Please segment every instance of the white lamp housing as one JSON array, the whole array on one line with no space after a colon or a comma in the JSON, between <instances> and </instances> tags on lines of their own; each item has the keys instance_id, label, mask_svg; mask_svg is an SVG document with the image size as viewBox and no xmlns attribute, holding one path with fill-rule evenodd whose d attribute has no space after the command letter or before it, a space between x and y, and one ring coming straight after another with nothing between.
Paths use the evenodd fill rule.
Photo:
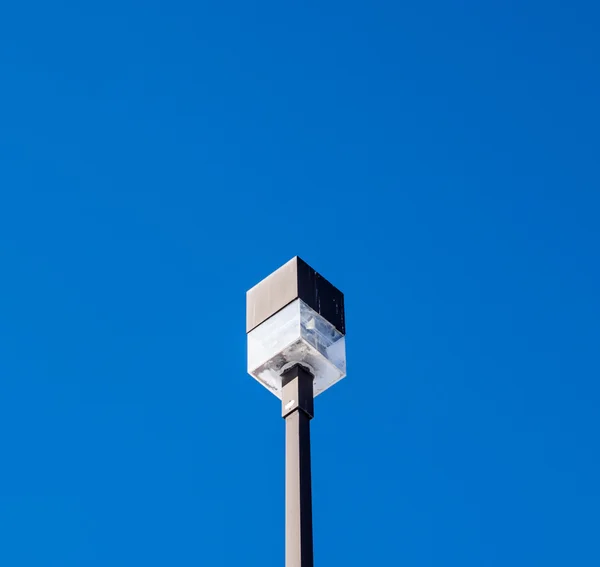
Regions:
<instances>
[{"instance_id":1,"label":"white lamp housing","mask_svg":"<svg viewBox=\"0 0 600 567\"><path fill-rule=\"evenodd\" d=\"M339 330L300 299L297 299L267 319L247 334L248 348L248 372L263 385L281 399L282 380L280 375L289 368L298 363L308 368L314 377L314 397L343 378L346 374L345 337Z\"/></svg>"}]
</instances>

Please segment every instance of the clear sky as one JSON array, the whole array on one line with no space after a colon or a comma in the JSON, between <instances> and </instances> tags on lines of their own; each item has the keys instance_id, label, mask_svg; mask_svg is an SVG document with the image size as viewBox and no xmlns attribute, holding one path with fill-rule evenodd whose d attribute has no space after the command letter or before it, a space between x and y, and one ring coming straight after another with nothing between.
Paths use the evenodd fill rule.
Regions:
<instances>
[{"instance_id":1,"label":"clear sky","mask_svg":"<svg viewBox=\"0 0 600 567\"><path fill-rule=\"evenodd\" d=\"M245 291L294 255L300 255L347 294L348 378L317 399L313 431L315 562L321 566L481 567L598 566L600 562L599 342L600 338L599 8L597 2L435 2L167 2L163 1L45 2L4 2L0 22L0 560L2 567L283 566L284 426L278 401L245 373Z\"/></svg>"}]
</instances>

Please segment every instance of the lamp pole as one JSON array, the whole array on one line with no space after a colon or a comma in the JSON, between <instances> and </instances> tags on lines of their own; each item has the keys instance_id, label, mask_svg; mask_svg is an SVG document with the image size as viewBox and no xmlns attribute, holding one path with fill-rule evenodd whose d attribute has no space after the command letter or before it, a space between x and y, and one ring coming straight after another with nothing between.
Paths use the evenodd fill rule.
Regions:
<instances>
[{"instance_id":1,"label":"lamp pole","mask_svg":"<svg viewBox=\"0 0 600 567\"><path fill-rule=\"evenodd\" d=\"M311 468L310 423L314 413L313 406L313 375L301 365L296 365L283 374L282 415L285 419L286 437L286 480L285 487L286 518L285 522L286 538L286 567L313 567L312 496Z\"/></svg>"},{"instance_id":2,"label":"lamp pole","mask_svg":"<svg viewBox=\"0 0 600 567\"><path fill-rule=\"evenodd\" d=\"M344 296L339 290L299 258L295 257L247 292L248 372L281 400L286 432L286 472L285 495L286 513L285 517L286 567L313 567L313 546L310 423L314 415L314 398L346 375Z\"/></svg>"}]
</instances>

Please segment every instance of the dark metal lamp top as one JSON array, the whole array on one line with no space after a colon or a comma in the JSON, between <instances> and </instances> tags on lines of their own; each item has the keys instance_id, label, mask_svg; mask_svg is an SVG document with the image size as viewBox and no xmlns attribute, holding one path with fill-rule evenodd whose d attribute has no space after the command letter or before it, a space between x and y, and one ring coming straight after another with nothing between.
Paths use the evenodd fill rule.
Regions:
<instances>
[{"instance_id":1,"label":"dark metal lamp top","mask_svg":"<svg viewBox=\"0 0 600 567\"><path fill-rule=\"evenodd\" d=\"M247 321L246 328L248 333L277 312L296 299L300 299L337 328L339 332L345 335L344 295L339 290L302 260L298 256L294 258L285 264L247 292Z\"/></svg>"}]
</instances>

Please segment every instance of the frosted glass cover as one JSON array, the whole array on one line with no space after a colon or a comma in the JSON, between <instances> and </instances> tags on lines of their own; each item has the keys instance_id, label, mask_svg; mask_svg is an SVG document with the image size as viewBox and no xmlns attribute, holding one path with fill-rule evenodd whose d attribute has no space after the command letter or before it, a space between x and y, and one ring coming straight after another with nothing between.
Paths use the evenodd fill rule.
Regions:
<instances>
[{"instance_id":1,"label":"frosted glass cover","mask_svg":"<svg viewBox=\"0 0 600 567\"><path fill-rule=\"evenodd\" d=\"M281 373L295 364L300 363L309 368L315 377L314 384L314 395L316 396L346 375L345 338L336 328L301 300L297 299L262 323L248 334L248 372L262 384L277 396L281 398Z\"/></svg>"}]
</instances>

